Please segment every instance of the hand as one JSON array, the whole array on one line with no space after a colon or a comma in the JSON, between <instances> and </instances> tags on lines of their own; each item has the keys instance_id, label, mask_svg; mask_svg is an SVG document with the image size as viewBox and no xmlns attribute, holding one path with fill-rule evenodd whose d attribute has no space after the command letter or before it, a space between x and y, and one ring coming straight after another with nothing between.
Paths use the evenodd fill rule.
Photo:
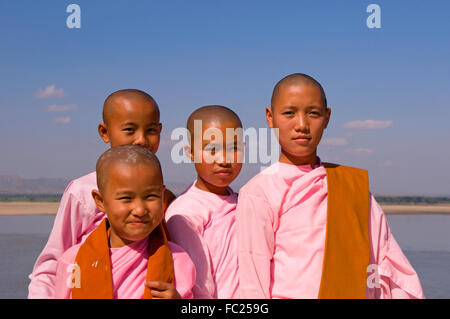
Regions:
<instances>
[{"instance_id":1,"label":"hand","mask_svg":"<svg viewBox=\"0 0 450 319\"><path fill-rule=\"evenodd\" d=\"M182 299L180 295L173 285L169 283L157 281L149 281L151 282L146 282L146 285L151 291L152 298L157 299Z\"/></svg>"}]
</instances>

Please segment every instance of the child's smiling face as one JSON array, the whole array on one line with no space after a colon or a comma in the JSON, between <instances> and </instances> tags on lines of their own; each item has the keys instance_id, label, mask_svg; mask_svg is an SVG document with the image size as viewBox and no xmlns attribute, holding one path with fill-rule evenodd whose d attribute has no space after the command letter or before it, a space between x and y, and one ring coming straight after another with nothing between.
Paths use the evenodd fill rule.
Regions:
<instances>
[{"instance_id":1,"label":"child's smiling face","mask_svg":"<svg viewBox=\"0 0 450 319\"><path fill-rule=\"evenodd\" d=\"M120 247L135 241L141 240L148 236L163 219L163 210L162 206L164 189L162 177L160 171L148 164L132 165L119 163L113 164L109 167L107 184L101 194L97 191L94 198L99 209L106 213L111 226L110 247Z\"/></svg>"},{"instance_id":2,"label":"child's smiling face","mask_svg":"<svg viewBox=\"0 0 450 319\"><path fill-rule=\"evenodd\" d=\"M101 136L104 141L111 144L111 147L123 145L140 145L156 153L160 142L160 134L162 126L159 122L159 111L154 103L148 100L142 99L122 99L117 102L105 123L100 124L98 129Z\"/></svg>"},{"instance_id":3,"label":"child's smiling face","mask_svg":"<svg viewBox=\"0 0 450 319\"><path fill-rule=\"evenodd\" d=\"M319 87L314 85L289 85L280 89L278 96L271 107L266 107L266 117L269 127L279 129L278 136L282 151L280 158L281 162L298 165L307 164L314 164L316 159L316 150L322 136L324 130L327 126L329 121L331 110L325 106L324 98Z\"/></svg>"}]
</instances>

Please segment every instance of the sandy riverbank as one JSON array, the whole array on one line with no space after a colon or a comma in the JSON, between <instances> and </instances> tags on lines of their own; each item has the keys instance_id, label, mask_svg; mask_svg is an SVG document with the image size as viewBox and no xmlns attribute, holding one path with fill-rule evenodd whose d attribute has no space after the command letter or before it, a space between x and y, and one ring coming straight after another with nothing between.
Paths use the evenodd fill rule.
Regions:
<instances>
[{"instance_id":1,"label":"sandy riverbank","mask_svg":"<svg viewBox=\"0 0 450 319\"><path fill-rule=\"evenodd\" d=\"M56 214L59 204L56 202L0 202L0 215L49 215ZM441 205L381 205L386 214L450 214L450 204Z\"/></svg>"},{"instance_id":2,"label":"sandy riverbank","mask_svg":"<svg viewBox=\"0 0 450 319\"><path fill-rule=\"evenodd\" d=\"M56 214L57 210L59 206L59 202L0 202L0 215L49 215Z\"/></svg>"},{"instance_id":3,"label":"sandy riverbank","mask_svg":"<svg viewBox=\"0 0 450 319\"><path fill-rule=\"evenodd\" d=\"M450 204L437 204L435 205L381 205L381 206L386 214L450 214Z\"/></svg>"}]
</instances>

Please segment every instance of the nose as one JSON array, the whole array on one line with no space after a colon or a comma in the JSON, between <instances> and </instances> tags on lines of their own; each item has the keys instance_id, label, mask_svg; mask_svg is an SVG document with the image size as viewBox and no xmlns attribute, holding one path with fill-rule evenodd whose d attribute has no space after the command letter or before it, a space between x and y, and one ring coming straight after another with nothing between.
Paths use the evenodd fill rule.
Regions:
<instances>
[{"instance_id":1,"label":"nose","mask_svg":"<svg viewBox=\"0 0 450 319\"><path fill-rule=\"evenodd\" d=\"M140 132L139 134L138 132L134 141L133 145L139 145L145 147L148 145L148 141L147 140L144 132Z\"/></svg>"},{"instance_id":2,"label":"nose","mask_svg":"<svg viewBox=\"0 0 450 319\"><path fill-rule=\"evenodd\" d=\"M233 162L234 158L234 153L226 150L222 150L220 153L219 151L217 155L216 153L216 162L219 166L228 168L231 167L231 163Z\"/></svg>"},{"instance_id":3,"label":"nose","mask_svg":"<svg viewBox=\"0 0 450 319\"><path fill-rule=\"evenodd\" d=\"M296 131L298 131L308 133L309 131L309 122L306 114L299 114L298 119L296 122L296 128L295 126Z\"/></svg>"},{"instance_id":4,"label":"nose","mask_svg":"<svg viewBox=\"0 0 450 319\"><path fill-rule=\"evenodd\" d=\"M132 212L133 214L134 215L140 217L144 216L149 213L149 211L145 204L142 200L137 200Z\"/></svg>"}]
</instances>

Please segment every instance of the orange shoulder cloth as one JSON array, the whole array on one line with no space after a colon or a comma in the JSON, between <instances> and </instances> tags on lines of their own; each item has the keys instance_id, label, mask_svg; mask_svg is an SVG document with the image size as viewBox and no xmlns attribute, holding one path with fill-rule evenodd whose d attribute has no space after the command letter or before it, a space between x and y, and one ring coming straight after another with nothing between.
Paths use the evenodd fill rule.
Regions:
<instances>
[{"instance_id":1,"label":"orange shoulder cloth","mask_svg":"<svg viewBox=\"0 0 450 319\"><path fill-rule=\"evenodd\" d=\"M75 262L79 267L80 287L73 287L71 290L73 299L114 299L109 244L108 235L109 223L106 217L101 223L88 237L85 242L81 245L76 257ZM166 237L163 226L160 223L149 236L149 244L148 248L149 254L146 279L148 281L162 281L174 284L173 258ZM143 299L152 299L150 289L145 287Z\"/></svg>"},{"instance_id":2,"label":"orange shoulder cloth","mask_svg":"<svg viewBox=\"0 0 450 319\"><path fill-rule=\"evenodd\" d=\"M365 170L327 163L323 163L326 169L328 190L327 203L327 217L325 247L322 275L318 298L326 299L347 298L356 299L365 298L366 292L367 268L370 261L370 247L368 230L369 216L369 189L368 174Z\"/></svg>"}]
</instances>

